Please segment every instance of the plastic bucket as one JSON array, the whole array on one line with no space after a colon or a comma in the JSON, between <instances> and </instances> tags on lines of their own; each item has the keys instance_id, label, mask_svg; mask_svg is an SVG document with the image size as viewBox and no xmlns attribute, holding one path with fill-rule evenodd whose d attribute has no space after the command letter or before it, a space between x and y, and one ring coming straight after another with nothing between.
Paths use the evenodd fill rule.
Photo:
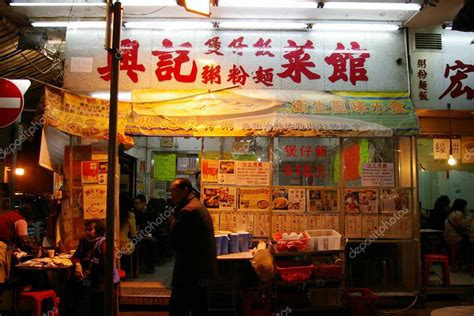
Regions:
<instances>
[{"instance_id":1,"label":"plastic bucket","mask_svg":"<svg viewBox=\"0 0 474 316\"><path fill-rule=\"evenodd\" d=\"M251 234L248 232L242 231L240 231L238 232L239 236L239 248L240 252L244 252L248 251L251 246L252 238L252 234Z\"/></svg>"},{"instance_id":2,"label":"plastic bucket","mask_svg":"<svg viewBox=\"0 0 474 316\"><path fill-rule=\"evenodd\" d=\"M238 253L239 251L239 234L235 233L233 233L229 235L230 240L229 241L229 253Z\"/></svg>"},{"instance_id":3,"label":"plastic bucket","mask_svg":"<svg viewBox=\"0 0 474 316\"><path fill-rule=\"evenodd\" d=\"M218 256L222 254L221 252L221 248L222 240L224 236L220 235L215 235L216 252L217 257Z\"/></svg>"},{"instance_id":4,"label":"plastic bucket","mask_svg":"<svg viewBox=\"0 0 474 316\"><path fill-rule=\"evenodd\" d=\"M221 248L220 248L222 256L224 254L228 254L229 252L229 237L227 235L223 235L221 241Z\"/></svg>"}]
</instances>

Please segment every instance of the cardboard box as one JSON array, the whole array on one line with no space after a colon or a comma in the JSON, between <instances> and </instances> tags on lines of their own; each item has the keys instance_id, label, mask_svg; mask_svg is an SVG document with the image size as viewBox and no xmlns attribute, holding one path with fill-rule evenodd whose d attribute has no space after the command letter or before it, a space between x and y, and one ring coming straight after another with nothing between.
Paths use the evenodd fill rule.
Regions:
<instances>
[{"instance_id":1,"label":"cardboard box","mask_svg":"<svg viewBox=\"0 0 474 316\"><path fill-rule=\"evenodd\" d=\"M341 246L342 236L337 231L330 229L325 230L306 230L305 232L309 239L309 249L314 251L331 250L340 250Z\"/></svg>"}]
</instances>

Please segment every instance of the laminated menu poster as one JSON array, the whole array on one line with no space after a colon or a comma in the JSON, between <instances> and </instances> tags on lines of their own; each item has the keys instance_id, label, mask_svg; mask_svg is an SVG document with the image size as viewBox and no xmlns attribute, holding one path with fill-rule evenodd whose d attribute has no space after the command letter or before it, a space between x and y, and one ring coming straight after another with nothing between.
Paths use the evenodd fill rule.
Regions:
<instances>
[{"instance_id":1,"label":"laminated menu poster","mask_svg":"<svg viewBox=\"0 0 474 316\"><path fill-rule=\"evenodd\" d=\"M288 224L288 232L299 232L297 233L304 231L306 228L306 223L305 216L301 215L295 215L291 214L286 216Z\"/></svg>"},{"instance_id":2,"label":"laminated menu poster","mask_svg":"<svg viewBox=\"0 0 474 316\"><path fill-rule=\"evenodd\" d=\"M345 230L346 234L345 234L347 238L361 238L362 236L361 221L361 217L358 215L346 215L345 218Z\"/></svg>"},{"instance_id":3,"label":"laminated menu poster","mask_svg":"<svg viewBox=\"0 0 474 316\"><path fill-rule=\"evenodd\" d=\"M375 230L377 230L379 222L378 217L378 215L363 215L361 216L362 230L362 237L365 238L369 237Z\"/></svg>"},{"instance_id":4,"label":"laminated menu poster","mask_svg":"<svg viewBox=\"0 0 474 316\"><path fill-rule=\"evenodd\" d=\"M205 183L217 183L217 178L219 166L219 160L203 160L201 166L201 181Z\"/></svg>"},{"instance_id":5,"label":"laminated menu poster","mask_svg":"<svg viewBox=\"0 0 474 316\"><path fill-rule=\"evenodd\" d=\"M219 162L218 175L218 183L221 184L235 184L235 162L231 160L220 160Z\"/></svg>"},{"instance_id":6,"label":"laminated menu poster","mask_svg":"<svg viewBox=\"0 0 474 316\"><path fill-rule=\"evenodd\" d=\"M318 217L321 217L319 216L309 215L311 216L307 216L307 224L306 228L307 230L311 230L318 229L317 225L318 221Z\"/></svg>"},{"instance_id":7,"label":"laminated menu poster","mask_svg":"<svg viewBox=\"0 0 474 316\"><path fill-rule=\"evenodd\" d=\"M215 212L210 212L210 215L213 223L213 227L215 232L220 230L220 223L219 218L220 220L220 214Z\"/></svg>"},{"instance_id":8,"label":"laminated menu poster","mask_svg":"<svg viewBox=\"0 0 474 316\"><path fill-rule=\"evenodd\" d=\"M205 186L201 192L203 203L209 210L236 210L236 187L209 186Z\"/></svg>"},{"instance_id":9,"label":"laminated menu poster","mask_svg":"<svg viewBox=\"0 0 474 316\"><path fill-rule=\"evenodd\" d=\"M270 234L270 216L272 215L266 214L255 214L254 221L254 236L261 237L268 237Z\"/></svg>"},{"instance_id":10,"label":"laminated menu poster","mask_svg":"<svg viewBox=\"0 0 474 316\"><path fill-rule=\"evenodd\" d=\"M400 188L396 189L381 189L381 213L388 213L392 214L401 210L410 209L410 189L403 189Z\"/></svg>"},{"instance_id":11,"label":"laminated menu poster","mask_svg":"<svg viewBox=\"0 0 474 316\"><path fill-rule=\"evenodd\" d=\"M286 211L292 211L305 212L305 189L303 188L274 187L272 191L272 210L277 211L285 210Z\"/></svg>"},{"instance_id":12,"label":"laminated menu poster","mask_svg":"<svg viewBox=\"0 0 474 316\"><path fill-rule=\"evenodd\" d=\"M308 212L338 212L339 209L338 204L338 190L329 190L311 189L307 189L307 197L309 205Z\"/></svg>"},{"instance_id":13,"label":"laminated menu poster","mask_svg":"<svg viewBox=\"0 0 474 316\"><path fill-rule=\"evenodd\" d=\"M258 188L252 188L240 187L238 190L239 200L239 205L238 209L246 211L270 211L270 189L264 187Z\"/></svg>"},{"instance_id":14,"label":"laminated menu poster","mask_svg":"<svg viewBox=\"0 0 474 316\"><path fill-rule=\"evenodd\" d=\"M348 213L359 213L359 190L346 189L345 192L344 198L345 208L345 212Z\"/></svg>"},{"instance_id":15,"label":"laminated menu poster","mask_svg":"<svg viewBox=\"0 0 474 316\"><path fill-rule=\"evenodd\" d=\"M385 186L394 186L394 163L362 163L361 185L365 187L370 186L368 187L374 186L372 187Z\"/></svg>"},{"instance_id":16,"label":"laminated menu poster","mask_svg":"<svg viewBox=\"0 0 474 316\"><path fill-rule=\"evenodd\" d=\"M281 214L275 214L277 215L272 215L272 234L279 233L290 232L289 218L287 218L287 215Z\"/></svg>"},{"instance_id":17,"label":"laminated menu poster","mask_svg":"<svg viewBox=\"0 0 474 316\"><path fill-rule=\"evenodd\" d=\"M237 231L237 216L235 212L231 212L233 213L221 213L220 216L220 226L219 230L224 231Z\"/></svg>"},{"instance_id":18,"label":"laminated menu poster","mask_svg":"<svg viewBox=\"0 0 474 316\"><path fill-rule=\"evenodd\" d=\"M323 229L332 229L338 231L340 226L339 223L339 215L323 215L324 226Z\"/></svg>"},{"instance_id":19,"label":"laminated menu poster","mask_svg":"<svg viewBox=\"0 0 474 316\"><path fill-rule=\"evenodd\" d=\"M365 213L378 213L378 191L375 189L361 189L359 192L359 206L360 212Z\"/></svg>"},{"instance_id":20,"label":"laminated menu poster","mask_svg":"<svg viewBox=\"0 0 474 316\"><path fill-rule=\"evenodd\" d=\"M251 213L237 213L237 231L246 231L254 235L254 218L255 214Z\"/></svg>"},{"instance_id":21,"label":"laminated menu poster","mask_svg":"<svg viewBox=\"0 0 474 316\"><path fill-rule=\"evenodd\" d=\"M379 215L379 217L378 232L381 238L395 238L397 235L398 223L397 225L398 220L393 216L389 215Z\"/></svg>"},{"instance_id":22,"label":"laminated menu poster","mask_svg":"<svg viewBox=\"0 0 474 316\"><path fill-rule=\"evenodd\" d=\"M248 161L235 161L235 183L238 185L261 186L270 186L270 162Z\"/></svg>"},{"instance_id":23,"label":"laminated menu poster","mask_svg":"<svg viewBox=\"0 0 474 316\"><path fill-rule=\"evenodd\" d=\"M106 217L106 201L107 185L83 185L83 199L84 219L89 219L98 218L102 219Z\"/></svg>"},{"instance_id":24,"label":"laminated menu poster","mask_svg":"<svg viewBox=\"0 0 474 316\"><path fill-rule=\"evenodd\" d=\"M81 161L81 183L84 184L98 184L99 182L99 162L97 161Z\"/></svg>"}]
</instances>

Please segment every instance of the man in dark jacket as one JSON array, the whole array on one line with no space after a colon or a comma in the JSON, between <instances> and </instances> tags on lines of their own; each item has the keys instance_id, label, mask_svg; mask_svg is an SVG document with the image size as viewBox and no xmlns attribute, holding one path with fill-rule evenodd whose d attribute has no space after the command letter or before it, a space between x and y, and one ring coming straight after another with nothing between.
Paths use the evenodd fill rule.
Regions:
<instances>
[{"instance_id":1,"label":"man in dark jacket","mask_svg":"<svg viewBox=\"0 0 474 316\"><path fill-rule=\"evenodd\" d=\"M208 282L215 272L217 263L212 219L207 209L194 195L192 184L188 179L178 178L171 185L171 195L175 210L170 220L170 236L171 242L176 252L176 257L172 281L172 292L170 304L170 316L189 315L190 310L192 316L201 315L207 315L208 310L207 301Z\"/></svg>"}]
</instances>

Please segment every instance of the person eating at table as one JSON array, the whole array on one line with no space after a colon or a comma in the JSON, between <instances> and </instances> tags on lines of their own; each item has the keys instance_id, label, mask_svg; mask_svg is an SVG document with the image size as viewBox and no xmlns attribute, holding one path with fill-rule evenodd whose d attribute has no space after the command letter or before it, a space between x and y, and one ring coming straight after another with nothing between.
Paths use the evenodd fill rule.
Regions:
<instances>
[{"instance_id":1,"label":"person eating at table","mask_svg":"<svg viewBox=\"0 0 474 316\"><path fill-rule=\"evenodd\" d=\"M29 238L27 228L29 223L33 222L34 216L34 209L32 204L28 203L24 203L19 209L10 211L0 214L0 283L5 283L8 279L10 275L11 259L11 253L8 249L14 249L16 253L18 250L36 256L39 251L39 245L33 238Z\"/></svg>"}]
</instances>

